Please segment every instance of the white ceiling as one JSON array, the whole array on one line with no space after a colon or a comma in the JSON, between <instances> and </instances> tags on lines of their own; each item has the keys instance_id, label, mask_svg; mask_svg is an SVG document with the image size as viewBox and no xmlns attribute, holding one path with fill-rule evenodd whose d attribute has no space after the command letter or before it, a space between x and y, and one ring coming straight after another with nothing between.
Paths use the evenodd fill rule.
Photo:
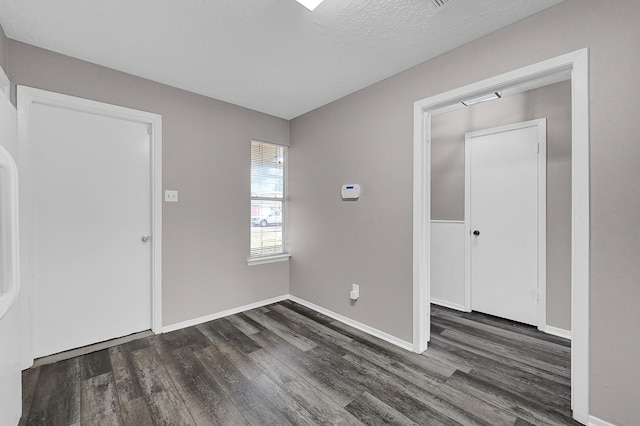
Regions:
<instances>
[{"instance_id":1,"label":"white ceiling","mask_svg":"<svg viewBox=\"0 0 640 426\"><path fill-rule=\"evenodd\" d=\"M0 23L10 38L135 75L287 119L295 117L561 2L561 0L451 0L436 12L430 6L433 0L326 0L312 13L293 0L0 0Z\"/></svg>"}]
</instances>

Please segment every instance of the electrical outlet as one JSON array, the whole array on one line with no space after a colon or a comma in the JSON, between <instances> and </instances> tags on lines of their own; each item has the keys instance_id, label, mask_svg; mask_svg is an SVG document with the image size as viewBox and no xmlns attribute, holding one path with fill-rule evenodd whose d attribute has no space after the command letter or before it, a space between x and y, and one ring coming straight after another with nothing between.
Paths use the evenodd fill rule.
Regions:
<instances>
[{"instance_id":1,"label":"electrical outlet","mask_svg":"<svg viewBox=\"0 0 640 426\"><path fill-rule=\"evenodd\" d=\"M176 190L165 190L164 193L164 201L167 202L178 202L178 191Z\"/></svg>"},{"instance_id":2,"label":"electrical outlet","mask_svg":"<svg viewBox=\"0 0 640 426\"><path fill-rule=\"evenodd\" d=\"M352 289L350 293L350 298L353 300L357 300L359 297L359 285L357 284L352 284Z\"/></svg>"}]
</instances>

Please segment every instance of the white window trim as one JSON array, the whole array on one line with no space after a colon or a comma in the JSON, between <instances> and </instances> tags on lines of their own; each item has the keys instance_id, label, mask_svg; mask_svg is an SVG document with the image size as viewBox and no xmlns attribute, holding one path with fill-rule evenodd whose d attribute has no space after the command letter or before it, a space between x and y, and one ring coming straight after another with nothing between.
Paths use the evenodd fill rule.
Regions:
<instances>
[{"instance_id":1,"label":"white window trim","mask_svg":"<svg viewBox=\"0 0 640 426\"><path fill-rule=\"evenodd\" d=\"M247 261L248 266L252 266L279 262L288 261L291 255L287 253L277 254L278 255L267 256L248 258Z\"/></svg>"},{"instance_id":2,"label":"white window trim","mask_svg":"<svg viewBox=\"0 0 640 426\"><path fill-rule=\"evenodd\" d=\"M251 200L282 201L282 223L283 245L283 252L278 254L251 257L251 254L247 259L248 266L252 266L264 264L288 261L291 255L287 252L286 237L286 228L288 220L287 218L288 212L286 204L287 204L288 182L288 152L289 146L255 139L251 139L251 143L255 142L284 147L285 163L283 181L284 189L282 198L260 197L250 197Z\"/></svg>"}]
</instances>

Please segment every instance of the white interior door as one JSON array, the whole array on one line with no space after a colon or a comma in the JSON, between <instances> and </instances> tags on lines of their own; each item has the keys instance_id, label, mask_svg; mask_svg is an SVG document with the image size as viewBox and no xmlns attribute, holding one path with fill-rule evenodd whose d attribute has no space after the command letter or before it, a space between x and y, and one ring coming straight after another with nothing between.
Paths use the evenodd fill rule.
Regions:
<instances>
[{"instance_id":1,"label":"white interior door","mask_svg":"<svg viewBox=\"0 0 640 426\"><path fill-rule=\"evenodd\" d=\"M469 249L469 272L471 309L533 325L538 325L538 293L541 267L540 244L544 229L540 229L544 221L545 210L544 201L546 165L546 127L544 119L466 134L466 157L467 177L466 202L467 234Z\"/></svg>"},{"instance_id":2,"label":"white interior door","mask_svg":"<svg viewBox=\"0 0 640 426\"><path fill-rule=\"evenodd\" d=\"M151 245L146 237L151 234L151 145L148 124L46 103L34 103L29 106L28 129L32 183L32 248L34 281L33 310L33 355L39 357L141 331L151 328Z\"/></svg>"}]
</instances>

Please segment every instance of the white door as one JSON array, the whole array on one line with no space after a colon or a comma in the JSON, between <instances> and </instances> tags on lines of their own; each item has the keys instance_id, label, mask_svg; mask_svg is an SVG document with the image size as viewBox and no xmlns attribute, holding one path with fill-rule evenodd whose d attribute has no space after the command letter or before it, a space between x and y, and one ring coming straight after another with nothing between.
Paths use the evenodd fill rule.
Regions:
<instances>
[{"instance_id":1,"label":"white door","mask_svg":"<svg viewBox=\"0 0 640 426\"><path fill-rule=\"evenodd\" d=\"M21 387L19 306L16 302L19 290L19 284L17 218L17 170L14 162L8 150L14 151L17 143L16 110L5 96L0 93L0 278L0 425L16 425L21 417Z\"/></svg>"},{"instance_id":2,"label":"white door","mask_svg":"<svg viewBox=\"0 0 640 426\"><path fill-rule=\"evenodd\" d=\"M546 162L546 125L544 120L523 123L466 134L466 162L467 170L466 211L467 235L469 247L469 273L471 309L477 311L533 325L538 325L538 295L540 270L543 265L540 258L545 210Z\"/></svg>"},{"instance_id":3,"label":"white door","mask_svg":"<svg viewBox=\"0 0 640 426\"><path fill-rule=\"evenodd\" d=\"M33 350L35 358L149 329L151 324L151 245L147 237L151 234L151 176L150 137L147 124L93 112L34 102L29 107L27 132L31 160L33 225L32 246L34 281L34 296Z\"/></svg>"}]
</instances>

